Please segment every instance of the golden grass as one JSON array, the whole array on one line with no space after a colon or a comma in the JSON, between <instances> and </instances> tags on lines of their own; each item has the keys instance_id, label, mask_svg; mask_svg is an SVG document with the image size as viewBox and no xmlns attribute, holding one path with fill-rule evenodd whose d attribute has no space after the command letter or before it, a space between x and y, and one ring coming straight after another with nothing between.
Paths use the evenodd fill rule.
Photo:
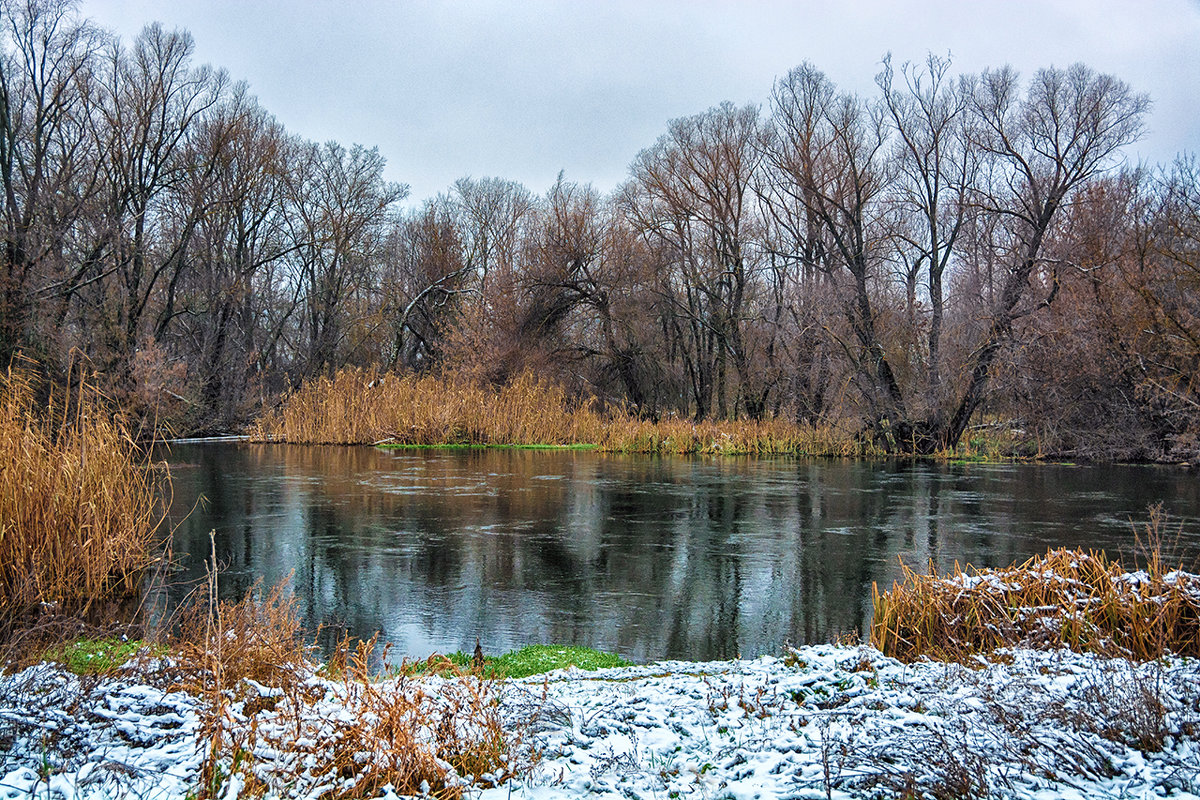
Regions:
<instances>
[{"instance_id":1,"label":"golden grass","mask_svg":"<svg viewBox=\"0 0 1200 800\"><path fill-rule=\"evenodd\" d=\"M153 467L147 454L136 445L122 419L108 411L98 391L81 378L68 399L51 394L47 407L39 407L36 380L29 371L11 366L0 377L0 640L43 614L96 615L112 605L138 598L146 570L160 559L158 528L165 515L164 493L169 487L169 475Z\"/></svg>"},{"instance_id":2,"label":"golden grass","mask_svg":"<svg viewBox=\"0 0 1200 800\"><path fill-rule=\"evenodd\" d=\"M1065 647L1078 651L1143 660L1155 659L1169 652L1184 656L1200 657L1200 576L1176 570L1167 571L1157 556L1142 571L1129 573L1102 552L1060 549L1004 569L958 568L946 575L917 573L905 566L903 579L882 595L875 586L871 643L884 653L907 662L925 657L941 660L966 661L973 655L1016 646L1044 648Z\"/></svg>"},{"instance_id":3,"label":"golden grass","mask_svg":"<svg viewBox=\"0 0 1200 800\"><path fill-rule=\"evenodd\" d=\"M569 403L563 390L526 373L501 388L454 382L431 376L383 374L367 369L342 369L333 378L322 377L309 382L286 398L279 409L263 416L250 431L251 439L309 444L362 444L387 441L403 444L568 444L591 440L603 429L602 419L590 404L578 408Z\"/></svg>"},{"instance_id":4,"label":"golden grass","mask_svg":"<svg viewBox=\"0 0 1200 800\"><path fill-rule=\"evenodd\" d=\"M385 442L406 445L594 445L602 451L622 453L867 455L869 447L853 436L830 427L812 428L799 426L782 419L697 422L675 419L656 423L636 417L619 408L601 411L594 400L572 402L563 389L527 372L502 387L491 387L445 377L385 374L363 369L343 369L332 377L317 378L287 397L277 409L264 415L249 431L252 441L310 444L364 444Z\"/></svg>"},{"instance_id":5,"label":"golden grass","mask_svg":"<svg viewBox=\"0 0 1200 800\"><path fill-rule=\"evenodd\" d=\"M175 632L171 639L171 651L181 664L186 665L181 686L194 693L202 694L251 681L269 686L293 688L309 670L308 660L315 648L305 642L294 598L282 582L263 595L258 583L239 601L212 602L213 592L185 606L179 613Z\"/></svg>"}]
</instances>

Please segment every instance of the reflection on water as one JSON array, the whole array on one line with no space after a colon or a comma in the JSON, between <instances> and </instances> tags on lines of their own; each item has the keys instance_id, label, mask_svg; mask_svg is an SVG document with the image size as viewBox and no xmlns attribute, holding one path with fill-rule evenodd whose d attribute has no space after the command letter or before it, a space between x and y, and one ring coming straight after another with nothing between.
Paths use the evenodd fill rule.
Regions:
<instances>
[{"instance_id":1,"label":"reflection on water","mask_svg":"<svg viewBox=\"0 0 1200 800\"><path fill-rule=\"evenodd\" d=\"M486 651L499 652L533 642L577 643L613 651L635 660L670 658L707 659L778 652L784 644L818 641L867 630L873 581L888 587L905 563L1003 565L1060 545L1104 548L1112 554L1134 551L1130 520L1145 520L1148 505L1160 502L1182 529L1177 546L1189 563L1200 556L1200 479L1175 470L1146 467L1078 467L636 457L577 452L506 450L381 451L371 448L196 444L174 446L170 452L177 518L196 506L177 531L174 550L183 557L184 582L200 578L214 529L224 597L239 596L259 576L269 585L290 574L308 627L324 626L327 641L343 629L362 637L379 630L401 656L471 649L479 636Z\"/></svg>"}]
</instances>

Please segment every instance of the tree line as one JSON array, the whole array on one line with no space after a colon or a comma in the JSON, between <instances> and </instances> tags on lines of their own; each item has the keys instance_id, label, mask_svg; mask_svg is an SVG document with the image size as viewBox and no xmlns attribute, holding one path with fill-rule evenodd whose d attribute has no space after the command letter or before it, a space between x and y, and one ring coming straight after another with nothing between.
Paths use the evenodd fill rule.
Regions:
<instances>
[{"instance_id":1,"label":"tree line","mask_svg":"<svg viewBox=\"0 0 1200 800\"><path fill-rule=\"evenodd\" d=\"M1023 430L1047 451L1106 458L1193 458L1200 447L1200 168L1191 155L1165 166L1130 165L1123 149L1141 136L1151 102L1122 81L1080 65L1042 69L1025 79L1008 67L961 75L939 56L897 66L886 57L870 96L844 91L807 62L777 80L765 106L721 104L669 123L661 137L634 157L627 181L608 196L561 176L543 195L502 178L463 178L433 199L405 208L406 186L384 180L384 157L374 148L307 141L285 129L225 72L194 63L191 35L153 24L128 44L83 18L68 0L0 0L0 360L23 352L53 371L84 358L123 406L186 431L234 430L304 380L353 364L454 374L499 384L528 369L650 419L787 417L801 424L844 424L895 452L929 453L952 447L977 425Z\"/></svg>"}]
</instances>

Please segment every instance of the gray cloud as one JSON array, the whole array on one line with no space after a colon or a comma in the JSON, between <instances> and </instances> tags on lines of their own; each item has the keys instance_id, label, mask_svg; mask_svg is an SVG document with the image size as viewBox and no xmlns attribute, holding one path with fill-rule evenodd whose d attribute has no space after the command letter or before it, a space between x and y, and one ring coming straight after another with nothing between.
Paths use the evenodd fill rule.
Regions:
<instances>
[{"instance_id":1,"label":"gray cloud","mask_svg":"<svg viewBox=\"0 0 1200 800\"><path fill-rule=\"evenodd\" d=\"M434 195L462 175L497 175L522 181L536 191L544 190L560 169L605 191L619 184L637 151L652 144L671 118L701 111L722 101L766 103L773 80L808 59L844 88L869 93L883 53L891 51L897 61L922 59L929 52L952 55L957 69L969 71L1010 63L1027 74L1039 67L1080 61L1115 74L1155 99L1148 135L1132 155L1150 161L1169 161L1179 150L1200 151L1200 116L1194 109L1200 81L1200 4L1192 0L1007 0L806 2L428 2L241 0L199 0L176 4L140 0L85 0L82 13L130 38L149 20L190 30L197 40L197 57L247 81L264 106L292 131L308 138L377 145L389 161L388 177L411 184L415 200Z\"/></svg>"}]
</instances>

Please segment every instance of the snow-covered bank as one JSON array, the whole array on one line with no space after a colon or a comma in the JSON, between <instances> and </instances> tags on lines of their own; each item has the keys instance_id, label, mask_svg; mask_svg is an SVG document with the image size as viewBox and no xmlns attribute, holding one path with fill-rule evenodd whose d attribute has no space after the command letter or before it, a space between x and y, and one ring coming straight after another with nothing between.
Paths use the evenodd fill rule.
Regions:
<instances>
[{"instance_id":1,"label":"snow-covered bank","mask_svg":"<svg viewBox=\"0 0 1200 800\"><path fill-rule=\"evenodd\" d=\"M483 800L593 796L617 798L896 797L908 792L928 797L1200 797L1200 662L1170 659L1141 665L1064 652L1015 651L975 669L936 663L904 665L867 648L818 646L801 649L784 659L702 663L671 662L594 672L569 670L512 682L500 691L500 712L515 725L529 726L527 740L542 755L533 771L500 787L467 791ZM200 702L189 696L117 679L82 680L43 665L0 681L0 798L182 797L198 787ZM329 699L337 696L335 685L311 678ZM258 711L259 728L272 725L272 711ZM278 754L255 753L265 763ZM444 684L431 678L427 691Z\"/></svg>"},{"instance_id":2,"label":"snow-covered bank","mask_svg":"<svg viewBox=\"0 0 1200 800\"><path fill-rule=\"evenodd\" d=\"M85 798L138 797L183 798L196 789L201 759L199 744L200 702L196 697L120 679L81 678L46 663L0 679L0 798Z\"/></svg>"}]
</instances>

